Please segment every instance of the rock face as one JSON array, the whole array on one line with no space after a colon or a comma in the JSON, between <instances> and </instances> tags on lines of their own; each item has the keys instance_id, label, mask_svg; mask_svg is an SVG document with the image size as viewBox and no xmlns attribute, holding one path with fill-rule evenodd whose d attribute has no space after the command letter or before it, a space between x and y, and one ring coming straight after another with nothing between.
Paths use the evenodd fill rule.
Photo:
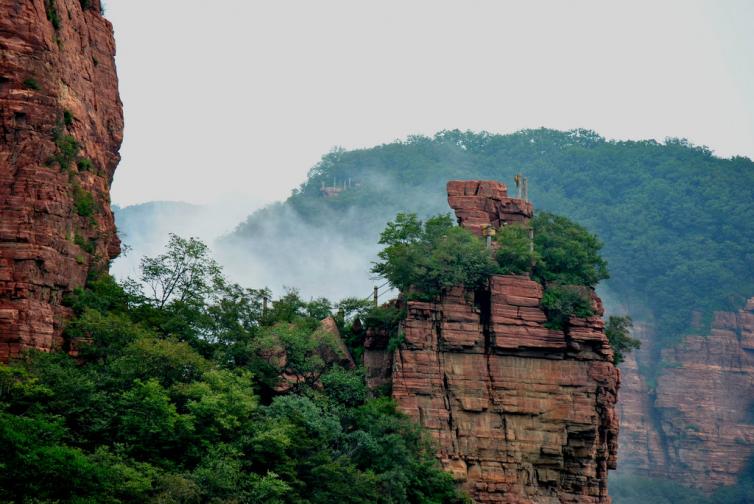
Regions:
<instances>
[{"instance_id":1,"label":"rock face","mask_svg":"<svg viewBox=\"0 0 754 504\"><path fill-rule=\"evenodd\" d=\"M621 414L624 422L621 443L625 444L625 471L651 476L668 478L709 491L719 486L733 484L754 452L754 341L754 298L738 313L716 312L709 336L688 336L678 346L662 351L663 370L657 378L656 392L652 393L635 371L630 359L626 370L628 395L622 397ZM642 402L626 401L626 397L639 397L649 391Z\"/></svg>"},{"instance_id":2,"label":"rock face","mask_svg":"<svg viewBox=\"0 0 754 504\"><path fill-rule=\"evenodd\" d=\"M654 413L654 393L639 369L639 362L649 362L652 354L652 326L636 323L631 334L642 342L641 348L626 355L625 360L621 365L621 388L618 409L621 427L619 441L621 457L618 472L636 472L649 476L651 472L667 464L666 450L659 427L659 418Z\"/></svg>"},{"instance_id":3,"label":"rock face","mask_svg":"<svg viewBox=\"0 0 754 504\"><path fill-rule=\"evenodd\" d=\"M506 223L519 223L527 221L533 216L533 208L530 202L508 197L506 185L493 181L475 181L450 181L447 187L449 204L454 210L460 225L480 236L484 227L491 226L499 228Z\"/></svg>"},{"instance_id":4,"label":"rock face","mask_svg":"<svg viewBox=\"0 0 754 504\"><path fill-rule=\"evenodd\" d=\"M618 423L615 408L620 372L612 365L612 352L604 333L601 316L572 320L565 332L545 328L546 316L540 307L542 286L525 276L493 276L487 289L472 292L458 286L434 302L408 301L408 316L403 326L406 341L391 355L386 355L385 338L378 335L367 336L365 358L368 376L377 383L384 378L383 366L391 366L392 394L401 409L428 429L439 447L438 458L477 503L608 503L607 472L616 466ZM479 233L485 224L499 226L509 222L524 222L533 214L530 203L508 198L505 186L494 182L449 182L448 186L449 202L456 210L460 223ZM601 301L593 295L594 308L602 315Z\"/></svg>"},{"instance_id":5,"label":"rock face","mask_svg":"<svg viewBox=\"0 0 754 504\"><path fill-rule=\"evenodd\" d=\"M69 313L61 306L62 296L84 283L91 268L105 268L108 261L119 253L120 248L109 203L109 186L120 158L118 152L122 139L123 119L114 60L115 48L111 24L100 15L100 0L0 0L0 361L5 361L27 348L47 350L63 346L61 322Z\"/></svg>"}]
</instances>

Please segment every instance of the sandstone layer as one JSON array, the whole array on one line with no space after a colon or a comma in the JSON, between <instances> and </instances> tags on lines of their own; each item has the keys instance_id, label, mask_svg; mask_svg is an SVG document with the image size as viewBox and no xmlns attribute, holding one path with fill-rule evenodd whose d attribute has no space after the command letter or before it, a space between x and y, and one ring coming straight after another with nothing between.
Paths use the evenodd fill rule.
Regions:
<instances>
[{"instance_id":1,"label":"sandstone layer","mask_svg":"<svg viewBox=\"0 0 754 504\"><path fill-rule=\"evenodd\" d=\"M542 286L526 276L492 276L488 288L472 292L458 286L433 302L408 301L408 315L402 327L406 339L394 353L388 355L385 335L371 334L366 339L365 363L372 386L386 381L385 365L391 368L392 394L401 410L422 424L430 432L438 447L438 459L477 503L608 503L607 472L616 466L618 423L615 408L620 374L612 363L613 354L603 331L601 300L592 296L597 316L584 319L572 319L564 331L545 328L546 316L541 308ZM448 183L449 203L456 209L460 224L480 233L485 225L499 227L511 222L525 222L533 214L529 202L508 198L505 186L494 182L469 181Z\"/></svg>"},{"instance_id":2,"label":"sandstone layer","mask_svg":"<svg viewBox=\"0 0 754 504\"><path fill-rule=\"evenodd\" d=\"M635 361L627 360L625 388L622 392L621 409L623 429L621 434L623 470L648 476L668 478L709 491L719 486L733 484L754 452L754 315L754 298L738 313L716 312L709 336L689 336L676 346L662 351L662 369L657 378L656 391L647 386L634 368Z\"/></svg>"},{"instance_id":3,"label":"sandstone layer","mask_svg":"<svg viewBox=\"0 0 754 504\"><path fill-rule=\"evenodd\" d=\"M6 361L28 348L47 350L63 346L62 322L69 312L60 304L66 293L83 284L92 268L102 268L121 251L109 203L109 189L118 161L123 129L123 119L114 60L115 48L111 24L101 16L99 0L0 0L0 361Z\"/></svg>"}]
</instances>

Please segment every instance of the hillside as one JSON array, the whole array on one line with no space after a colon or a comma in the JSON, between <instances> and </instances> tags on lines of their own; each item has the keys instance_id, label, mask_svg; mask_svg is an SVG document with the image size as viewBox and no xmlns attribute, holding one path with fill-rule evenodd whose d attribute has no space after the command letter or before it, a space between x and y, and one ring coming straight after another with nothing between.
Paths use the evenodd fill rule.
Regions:
<instances>
[{"instance_id":1,"label":"hillside","mask_svg":"<svg viewBox=\"0 0 754 504\"><path fill-rule=\"evenodd\" d=\"M254 213L221 243L226 251L240 245L247 254L275 269L274 261L305 249L304 259L313 262L320 251L313 239L358 246L375 243L380 228L399 211L412 211L422 215L445 212L442 187L445 180L456 178L500 179L512 187L514 174L523 173L529 180L529 196L539 209L555 211L574 219L601 237L612 275L606 286L635 317L655 319L660 339L669 342L690 331L693 313L700 312L695 321L708 324L714 309L738 309L754 291L754 205L754 163L747 158L720 159L705 148L691 145L683 140L670 139L663 143L652 141L608 141L591 131L579 130L565 132L539 128L506 135L452 131L440 133L431 138L418 136L368 149L348 151L337 149L324 156L287 201ZM338 264L333 264L331 274L338 274ZM362 272L369 269L365 260Z\"/></svg>"}]
</instances>

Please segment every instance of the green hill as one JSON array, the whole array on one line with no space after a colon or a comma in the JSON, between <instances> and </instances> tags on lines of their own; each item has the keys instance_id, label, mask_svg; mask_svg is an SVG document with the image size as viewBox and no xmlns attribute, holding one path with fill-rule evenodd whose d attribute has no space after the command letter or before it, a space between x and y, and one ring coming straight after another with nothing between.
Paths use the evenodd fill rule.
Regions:
<instances>
[{"instance_id":1,"label":"green hill","mask_svg":"<svg viewBox=\"0 0 754 504\"><path fill-rule=\"evenodd\" d=\"M688 331L693 311L701 311L708 319L714 309L735 309L754 292L754 162L747 158L720 159L706 148L692 145L684 140L648 141L608 141L590 130L559 131L538 128L506 135L453 131L440 132L432 138L419 136L372 148L348 151L337 149L324 156L286 202L257 211L224 240L223 245L242 244L250 254L263 250L266 257L280 257L282 245L306 256L308 235L314 229L317 237L360 244L374 244L386 221L402 210L425 215L448 211L444 190L447 179L496 179L513 186L513 176L520 172L529 178L529 194L536 208L564 214L597 233L603 241L611 275L607 285L620 302L629 305L634 316L653 317L666 344ZM340 192L325 197L323 187L338 187Z\"/></svg>"}]
</instances>

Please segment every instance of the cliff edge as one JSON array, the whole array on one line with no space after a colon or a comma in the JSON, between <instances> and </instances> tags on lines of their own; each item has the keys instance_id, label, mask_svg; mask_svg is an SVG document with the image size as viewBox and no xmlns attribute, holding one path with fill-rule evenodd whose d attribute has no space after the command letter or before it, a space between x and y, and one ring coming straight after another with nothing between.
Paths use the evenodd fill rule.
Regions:
<instances>
[{"instance_id":1,"label":"cliff edge","mask_svg":"<svg viewBox=\"0 0 754 504\"><path fill-rule=\"evenodd\" d=\"M115 49L112 25L101 16L100 0L0 0L0 361L6 361L28 348L47 350L66 347L62 337L62 323L69 311L61 305L64 295L84 284L91 269L102 269L121 251L110 206L109 189L118 161L123 132L123 118L114 59Z\"/></svg>"}]
</instances>

